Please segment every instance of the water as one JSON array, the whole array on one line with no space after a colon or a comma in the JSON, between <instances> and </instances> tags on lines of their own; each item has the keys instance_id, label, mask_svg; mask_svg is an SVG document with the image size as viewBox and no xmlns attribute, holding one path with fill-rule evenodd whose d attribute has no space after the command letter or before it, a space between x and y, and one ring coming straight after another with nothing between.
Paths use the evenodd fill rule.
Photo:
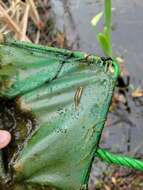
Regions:
<instances>
[{"instance_id":1,"label":"water","mask_svg":"<svg viewBox=\"0 0 143 190\"><path fill-rule=\"evenodd\" d=\"M113 0L113 26L112 39L114 55L123 57L125 62L125 66L128 70L130 74L132 83L134 86L143 85L142 75L143 71L143 41L142 37L143 29L143 0ZM97 53L98 55L102 55L101 51L98 47L98 43L97 43L94 30L91 25L91 19L98 13L103 9L103 0L51 0L51 3L57 29L65 34L69 45L72 49L86 51L84 52ZM109 147L116 151L128 152L132 153L139 152L143 153L143 145L142 141L143 137L143 129L142 125L143 121L143 100L137 105L128 93L127 97L131 113L129 113L123 108L118 109L116 113L109 115L109 119L112 118L111 126L104 130L104 136L110 136L107 138L102 138L104 139L103 143L105 147ZM99 23L99 32L102 28L102 23Z\"/></svg>"},{"instance_id":2,"label":"water","mask_svg":"<svg viewBox=\"0 0 143 190\"><path fill-rule=\"evenodd\" d=\"M143 70L143 52L142 54L143 48L142 32L143 30L143 15L142 11L143 7L143 0L113 0L113 26L114 30L112 34L113 47L115 55L119 55L124 57L126 65L127 66L132 77L137 79L141 79ZM90 23L92 18L99 12L103 9L103 0L71 0L73 1L65 0L51 0L52 8L54 10L56 21L56 25L59 30L65 32L69 45L76 49L80 49L87 52L101 54L101 52L98 48L97 42L95 38L95 33ZM101 28L101 24L99 24L99 31Z\"/></svg>"}]
</instances>

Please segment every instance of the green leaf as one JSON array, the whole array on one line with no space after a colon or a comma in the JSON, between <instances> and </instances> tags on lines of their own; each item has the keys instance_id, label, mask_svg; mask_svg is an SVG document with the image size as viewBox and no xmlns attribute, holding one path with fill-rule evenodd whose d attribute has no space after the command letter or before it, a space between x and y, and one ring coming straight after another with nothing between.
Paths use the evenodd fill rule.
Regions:
<instances>
[{"instance_id":1,"label":"green leaf","mask_svg":"<svg viewBox=\"0 0 143 190\"><path fill-rule=\"evenodd\" d=\"M96 26L102 17L103 16L103 12L98 13L94 18L93 16L93 19L91 21L92 26L96 27Z\"/></svg>"},{"instance_id":2,"label":"green leaf","mask_svg":"<svg viewBox=\"0 0 143 190\"><path fill-rule=\"evenodd\" d=\"M111 47L109 42L105 35L101 33L100 32L97 36L97 39L100 46L103 51L106 55L106 56L110 56L111 58L112 54Z\"/></svg>"}]
</instances>

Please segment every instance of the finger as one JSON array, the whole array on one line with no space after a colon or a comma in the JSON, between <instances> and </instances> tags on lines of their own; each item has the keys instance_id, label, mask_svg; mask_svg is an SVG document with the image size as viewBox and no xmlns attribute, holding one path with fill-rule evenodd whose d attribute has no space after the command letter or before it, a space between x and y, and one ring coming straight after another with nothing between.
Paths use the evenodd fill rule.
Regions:
<instances>
[{"instance_id":1,"label":"finger","mask_svg":"<svg viewBox=\"0 0 143 190\"><path fill-rule=\"evenodd\" d=\"M1 149L5 147L9 144L11 140L11 136L9 132L4 130L0 130L0 149Z\"/></svg>"}]
</instances>

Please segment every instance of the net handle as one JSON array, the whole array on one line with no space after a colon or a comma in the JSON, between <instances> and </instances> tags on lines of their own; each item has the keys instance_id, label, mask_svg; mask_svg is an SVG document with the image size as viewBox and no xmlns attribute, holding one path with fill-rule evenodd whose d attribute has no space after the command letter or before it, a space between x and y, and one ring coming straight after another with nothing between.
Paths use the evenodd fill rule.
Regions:
<instances>
[{"instance_id":1,"label":"net handle","mask_svg":"<svg viewBox=\"0 0 143 190\"><path fill-rule=\"evenodd\" d=\"M102 160L110 164L115 164L120 166L127 167L133 169L138 170L143 172L143 161L141 160L136 159L128 156L118 155L120 154L115 154L111 153L104 149L100 148L98 148L96 152L96 156L100 158Z\"/></svg>"}]
</instances>

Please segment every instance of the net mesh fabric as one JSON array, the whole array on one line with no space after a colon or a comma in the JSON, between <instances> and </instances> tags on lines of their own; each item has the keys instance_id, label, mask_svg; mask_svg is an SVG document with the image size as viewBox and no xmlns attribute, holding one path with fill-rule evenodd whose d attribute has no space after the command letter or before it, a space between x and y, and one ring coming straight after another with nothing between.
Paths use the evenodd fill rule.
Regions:
<instances>
[{"instance_id":1,"label":"net mesh fabric","mask_svg":"<svg viewBox=\"0 0 143 190\"><path fill-rule=\"evenodd\" d=\"M88 181L91 166L100 138L106 118L117 76L109 70L109 64L107 64L100 58L96 56L86 55L80 52L73 52L66 50L62 50L18 42L11 40L7 40L0 47L0 57L1 61L0 78L0 96L9 101L14 100L17 109L24 113L29 113L33 115L36 122L34 127L31 131L29 135L25 135L25 139L19 151L18 147L8 163L8 173L12 171L11 183L14 190L17 183L22 188L33 188L35 185L41 188L53 187L58 189L69 190L86 189ZM26 127L26 123L21 127L20 120L16 128L16 132Z\"/></svg>"}]
</instances>

